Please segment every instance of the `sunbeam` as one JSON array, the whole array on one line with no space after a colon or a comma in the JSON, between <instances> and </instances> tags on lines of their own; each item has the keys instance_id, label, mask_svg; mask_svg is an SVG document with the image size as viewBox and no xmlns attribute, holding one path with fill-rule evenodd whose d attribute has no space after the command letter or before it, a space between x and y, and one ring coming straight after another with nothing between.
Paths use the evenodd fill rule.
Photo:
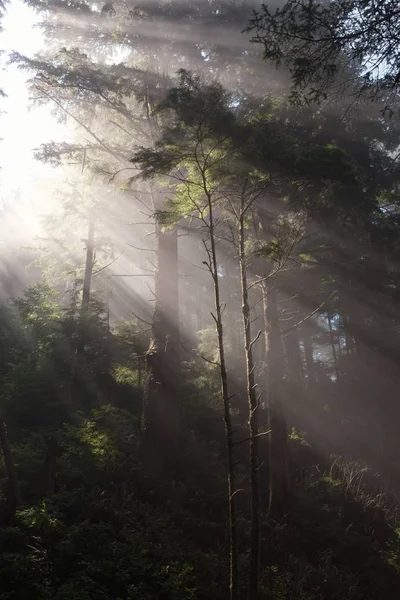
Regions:
<instances>
[{"instance_id":1,"label":"sunbeam","mask_svg":"<svg viewBox=\"0 0 400 600\"><path fill-rule=\"evenodd\" d=\"M134 5L126 1L12 0L0 4L2 88L0 127L0 539L1 598L9 600L151 600L270 600L274 599L395 600L399 590L398 513L400 487L398 417L400 317L398 160L400 144L397 32L400 12L393 0L374 3L357 0L326 3L285 0L263 6L251 0L156 0ZM386 67L383 78L370 64L372 55Z\"/></svg>"}]
</instances>

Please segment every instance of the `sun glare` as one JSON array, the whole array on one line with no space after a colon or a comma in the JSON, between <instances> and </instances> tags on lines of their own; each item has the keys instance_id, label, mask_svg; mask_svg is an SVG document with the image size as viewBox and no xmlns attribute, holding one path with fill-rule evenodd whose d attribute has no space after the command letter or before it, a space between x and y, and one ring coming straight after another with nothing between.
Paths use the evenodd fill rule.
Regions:
<instances>
[{"instance_id":1,"label":"sun glare","mask_svg":"<svg viewBox=\"0 0 400 600\"><path fill-rule=\"evenodd\" d=\"M24 228L29 227L33 232L39 225L43 208L48 207L50 200L48 182L57 176L57 171L36 161L33 154L35 148L47 141L65 139L65 127L58 124L52 116L49 107L33 108L27 84L30 75L22 71L14 64L8 64L9 53L13 51L31 57L43 49L43 36L38 26L39 20L34 11L18 0L14 0L8 5L7 12L3 20L3 30L0 36L0 47L4 52L1 60L2 68L1 88L6 95L0 102L0 164L1 200L5 203L13 201L15 190L19 190L19 206L13 207L13 212L18 215Z\"/></svg>"}]
</instances>

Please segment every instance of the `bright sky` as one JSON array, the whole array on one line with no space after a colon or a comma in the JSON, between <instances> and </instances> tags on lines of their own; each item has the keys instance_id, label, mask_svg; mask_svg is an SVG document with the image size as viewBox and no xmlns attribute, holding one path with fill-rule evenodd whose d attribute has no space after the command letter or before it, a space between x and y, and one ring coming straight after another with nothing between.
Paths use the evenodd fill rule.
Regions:
<instances>
[{"instance_id":1,"label":"bright sky","mask_svg":"<svg viewBox=\"0 0 400 600\"><path fill-rule=\"evenodd\" d=\"M33 150L45 142L64 139L66 128L57 123L51 115L48 107L29 110L29 95L26 85L27 74L19 70L16 65L7 65L7 54L14 50L31 57L43 48L43 39L40 29L34 26L39 20L36 14L20 0L12 0L7 9L7 13L2 21L3 31L0 35L0 49L5 51L1 64L1 74L0 87L7 94L7 98L0 100L0 139L0 199L6 202L13 194L14 190L19 189L22 194L24 209L20 215L24 222L33 227L33 221L39 222L38 206L46 204L50 201L49 192L55 184L56 170L35 161L33 157Z\"/></svg>"}]
</instances>

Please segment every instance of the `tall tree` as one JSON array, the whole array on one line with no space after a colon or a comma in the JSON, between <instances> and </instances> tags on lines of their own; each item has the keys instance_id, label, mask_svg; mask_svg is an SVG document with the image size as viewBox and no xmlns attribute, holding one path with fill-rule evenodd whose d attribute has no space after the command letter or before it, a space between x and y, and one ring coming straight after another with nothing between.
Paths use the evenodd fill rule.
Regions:
<instances>
[{"instance_id":1,"label":"tall tree","mask_svg":"<svg viewBox=\"0 0 400 600\"><path fill-rule=\"evenodd\" d=\"M258 199L263 193L269 182L268 179L254 177L249 173L245 175L242 183L237 182L239 189L239 202L236 208L231 200L230 205L237 220L238 232L238 257L240 272L242 313L244 337L244 349L246 368L246 375L248 410L249 434L250 480L251 514L250 547L249 599L254 600L258 598L259 590L260 534L260 471L261 463L259 443L260 429L261 394L256 383L256 365L254 347L262 333L260 329L256 335L252 330L252 321L253 316L251 308L250 291L256 282L249 283L249 259L247 246L249 241L248 231L251 214Z\"/></svg>"},{"instance_id":2,"label":"tall tree","mask_svg":"<svg viewBox=\"0 0 400 600\"><path fill-rule=\"evenodd\" d=\"M265 322L265 339L267 356L266 360L267 366L267 401L270 432L269 439L269 501L268 512L271 519L279 522L285 517L289 504L290 486L289 488L288 435L286 417L283 404L284 352L277 307L277 297L276 282L271 280L263 283L264 314Z\"/></svg>"},{"instance_id":3,"label":"tall tree","mask_svg":"<svg viewBox=\"0 0 400 600\"><path fill-rule=\"evenodd\" d=\"M232 116L227 106L227 96L218 84L203 87L199 78L182 70L179 75L178 85L170 90L158 110L172 115L170 122L165 128L155 148L143 148L136 153L132 161L141 166L142 177L169 176L175 189L175 197L166 202L166 210L158 216L165 225L173 224L183 216L195 214L204 230L203 244L207 259L203 261L210 273L213 282L214 300L214 319L218 345L218 360L216 365L220 376L220 385L225 424L228 467L229 555L229 595L232 600L239 598L237 530L236 499L236 480L233 449L233 434L225 346L223 314L219 277L219 261L217 251L218 200L220 196L220 187L214 177L215 170L228 156L229 149L224 131L217 133L222 124L232 121Z\"/></svg>"},{"instance_id":4,"label":"tall tree","mask_svg":"<svg viewBox=\"0 0 400 600\"><path fill-rule=\"evenodd\" d=\"M0 416L0 443L9 484L10 494L14 507L15 508L21 505L21 498L17 473L13 455L10 446L6 424L2 416Z\"/></svg>"},{"instance_id":5,"label":"tall tree","mask_svg":"<svg viewBox=\"0 0 400 600\"><path fill-rule=\"evenodd\" d=\"M89 313L89 306L95 254L95 210L92 208L89 215L88 227L86 245L86 257L82 293L81 311L80 312L81 329L77 346L77 360L80 361L83 355L85 347L85 334L87 326L87 321Z\"/></svg>"},{"instance_id":6,"label":"tall tree","mask_svg":"<svg viewBox=\"0 0 400 600\"><path fill-rule=\"evenodd\" d=\"M261 259L261 268L260 281L262 288L264 329L266 356L265 383L269 428L269 501L268 512L271 519L279 522L286 516L290 501L288 432L286 416L284 407L285 387L285 355L279 318L278 301L279 276L292 259L292 255L301 236L301 224L293 223L283 215L271 222L269 212L264 209L259 210L259 237L257 254Z\"/></svg>"},{"instance_id":7,"label":"tall tree","mask_svg":"<svg viewBox=\"0 0 400 600\"><path fill-rule=\"evenodd\" d=\"M177 453L179 438L178 416L179 412L180 352L178 279L178 241L176 229L165 231L160 223L156 223L156 264L154 290L154 306L149 347L146 353L147 370L144 385L144 393L142 415L142 427L145 456L157 464L164 464L170 468L177 463ZM161 205L159 199L155 204L161 211ZM153 189L152 193L153 199L157 192Z\"/></svg>"}]
</instances>

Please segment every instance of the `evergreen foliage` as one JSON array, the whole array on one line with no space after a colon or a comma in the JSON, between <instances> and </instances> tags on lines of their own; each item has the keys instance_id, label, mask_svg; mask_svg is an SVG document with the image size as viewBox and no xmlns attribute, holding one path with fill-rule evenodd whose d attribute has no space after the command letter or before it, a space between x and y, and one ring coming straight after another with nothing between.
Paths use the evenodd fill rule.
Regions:
<instances>
[{"instance_id":1,"label":"evergreen foliage","mask_svg":"<svg viewBox=\"0 0 400 600\"><path fill-rule=\"evenodd\" d=\"M36 158L66 170L66 181L54 193L54 212L45 224L46 236L30 249L39 277L20 294L2 294L0 310L0 600L224 600L357 600L395 600L399 587L399 406L399 265L398 123L365 104L342 118L347 99L329 98L329 85L348 68L356 78L355 89L370 88L371 78L349 63L388 55L397 7L385 1L374 16L369 2L288 3L273 13L265 5L252 21L269 59L286 61L294 79L296 100L303 87L321 106L292 106L285 81L257 84L256 52L245 38L232 44L222 37L241 30L251 7L230 2L166 2L133 6L117 1L98 4L47 0L29 2L42 12L48 52L31 59L15 53L10 58L30 73L36 103L54 108L56 117L75 128L73 140L47 143L36 151ZM398 63L394 46L384 78L375 78L374 87L397 89ZM122 48L128 57L115 64L111 55ZM348 30L348 21L358 9L359 20ZM315 37L328 27L330 40ZM160 45L150 37L155 27Z\"/></svg>"}]
</instances>

